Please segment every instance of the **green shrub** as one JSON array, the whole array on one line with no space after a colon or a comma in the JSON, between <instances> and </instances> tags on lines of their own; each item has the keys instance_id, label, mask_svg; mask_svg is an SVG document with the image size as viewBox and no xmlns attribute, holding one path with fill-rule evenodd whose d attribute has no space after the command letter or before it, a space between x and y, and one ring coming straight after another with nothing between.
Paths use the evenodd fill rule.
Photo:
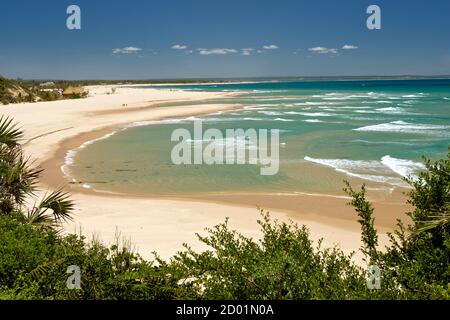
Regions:
<instances>
[{"instance_id":1,"label":"green shrub","mask_svg":"<svg viewBox=\"0 0 450 320\"><path fill-rule=\"evenodd\" d=\"M48 195L35 207L23 213L25 199L33 193L40 170L29 166L18 143L23 133L7 118L0 118L0 299L100 299L104 300L193 299L450 299L450 157L433 163L425 159L427 170L421 173L418 180L407 179L413 189L407 194L414 211L408 214L414 223L406 227L399 220L397 230L390 235L390 246L379 251L373 206L366 200L366 188L356 191L347 183L345 190L352 198L350 204L355 208L361 228L362 250L368 263L380 267L382 281L380 290L370 290L367 286L367 272L352 261L352 255L347 255L339 248L323 248L320 241L315 246L306 227L269 220L269 214L261 211L262 220L258 221L262 232L262 239L258 241L245 237L236 231L229 229L227 222L208 230L208 236L198 236L199 240L210 247L206 252L197 252L187 246L169 261L164 261L156 256L154 261L146 261L118 242L109 248L96 241L86 242L85 238L74 235L63 235L58 232L61 222L70 218L73 211L73 204L61 190ZM67 267L77 265L81 271L81 290L67 289Z\"/></svg>"},{"instance_id":2,"label":"green shrub","mask_svg":"<svg viewBox=\"0 0 450 320\"><path fill-rule=\"evenodd\" d=\"M347 256L339 248L327 249L322 249L320 243L315 247L305 226L300 227L295 224L280 223L271 221L268 214L263 214L263 219L259 222L263 235L262 241L257 242L229 229L227 222L208 230L210 235L206 237L198 236L201 241L211 247L210 251L198 253L188 247L174 257L171 267L178 276L185 281L191 283L196 289L196 295L191 298L212 299L340 299L360 298L367 295L368 291L363 270L352 263L351 256Z\"/></svg>"},{"instance_id":3,"label":"green shrub","mask_svg":"<svg viewBox=\"0 0 450 320\"><path fill-rule=\"evenodd\" d=\"M28 225L23 224L13 217L5 217L0 215L0 287L11 287L25 277L37 267L46 260L48 256L52 256L54 251L54 245L57 241L55 233L42 234Z\"/></svg>"}]
</instances>

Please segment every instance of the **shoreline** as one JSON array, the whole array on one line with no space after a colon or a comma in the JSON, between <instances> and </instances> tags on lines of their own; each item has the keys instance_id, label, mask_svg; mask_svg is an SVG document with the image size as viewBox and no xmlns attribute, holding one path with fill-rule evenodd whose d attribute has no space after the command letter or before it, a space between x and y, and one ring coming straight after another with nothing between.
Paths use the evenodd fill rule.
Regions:
<instances>
[{"instance_id":1,"label":"shoreline","mask_svg":"<svg viewBox=\"0 0 450 320\"><path fill-rule=\"evenodd\" d=\"M93 122L89 128L76 130L68 123L59 129L54 128L53 122L48 125L53 129L38 133L34 131L25 145L25 150L33 156L39 155L38 162L45 169L42 182L45 187L58 188L64 186L71 194L76 203L75 220L65 227L66 232L79 232L88 236L97 237L107 242L112 242L118 230L138 247L137 251L146 258L155 249L163 258L169 258L182 248L182 243L189 243L195 249L205 249L202 245L195 241L195 233L223 222L226 217L230 217L230 226L248 237L260 237L257 221L260 217L256 207L259 206L270 211L272 218L284 221L292 220L310 228L312 239L317 240L323 237L325 246L339 245L346 252L357 251L361 244L356 212L347 206L345 197L337 198L321 195L295 195L288 201L278 196L278 201L261 194L223 194L180 196L138 196L106 194L71 184L65 177L61 169L68 151L75 149L88 141L100 138L130 123L141 121L152 121L204 114L235 109L241 107L236 105L206 104L195 106L195 102L208 100L231 95L234 93L214 93L122 88L117 91L139 90L145 96L164 94L171 98L163 101L167 103L192 102L192 106L162 107L155 106L162 101L139 101L124 109L116 99L110 99L110 104L99 108L97 104L88 104L86 100L68 101L66 105L84 106L73 123L80 124L86 117L103 118ZM392 220L399 217L398 209L406 207L398 204L392 205L388 203L381 205L381 209L391 208L383 216L387 218L376 224L381 232L392 231ZM49 151L43 154L36 154L43 142L51 147ZM26 121L11 114L15 121L27 128L31 127ZM100 93L85 99L106 98L106 93ZM385 234L380 234L380 246L386 243ZM32 108L36 108L46 103L34 103ZM111 86L101 86L102 91L108 90ZM173 94L184 96L180 99L174 99ZM362 262L362 257L357 254L355 259ZM281 204L291 203L291 208ZM375 203L376 210L381 204ZM401 210L401 218L405 211ZM60 137L55 141L55 135ZM74 115L69 113L70 119Z\"/></svg>"},{"instance_id":2,"label":"shoreline","mask_svg":"<svg viewBox=\"0 0 450 320\"><path fill-rule=\"evenodd\" d=\"M290 218L298 221L309 220L330 225L340 226L341 228L355 231L359 230L359 225L355 223L357 218L353 208L348 205L350 198L344 194L339 195L301 192L224 192L198 193L168 194L131 194L91 189L83 187L84 181L69 180L73 177L66 174L63 170L68 152L75 151L86 143L94 141L128 128L128 126L116 125L108 128L99 129L77 135L66 139L59 144L55 152L51 157L40 164L45 169L41 179L41 183L51 189L65 188L72 193L97 196L102 198L127 199L142 199L163 200L187 202L203 202L211 204L229 205L255 209L259 207L269 211L280 211L284 213ZM402 194L406 189L397 187L391 197L394 201L386 200L382 201L369 198L375 208L375 214L381 210L384 215L376 215L376 225L381 232L387 232L392 231L397 219L405 218L404 213L408 207L406 203L406 199ZM210 112L202 112L189 114L198 116ZM162 118L160 120L174 119L178 117ZM322 203L320 208L316 206L315 202ZM239 109L237 105L235 108L223 110L222 111ZM357 185L356 179L346 178L350 181L354 180ZM340 213L336 218L336 211ZM405 201L401 201L404 197Z\"/></svg>"}]
</instances>

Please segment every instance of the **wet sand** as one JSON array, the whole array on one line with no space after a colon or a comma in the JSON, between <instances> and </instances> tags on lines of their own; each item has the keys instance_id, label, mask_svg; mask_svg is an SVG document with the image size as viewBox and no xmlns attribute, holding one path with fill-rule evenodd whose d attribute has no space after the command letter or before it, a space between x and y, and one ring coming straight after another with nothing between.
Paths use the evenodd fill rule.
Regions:
<instances>
[{"instance_id":1,"label":"wet sand","mask_svg":"<svg viewBox=\"0 0 450 320\"><path fill-rule=\"evenodd\" d=\"M42 180L43 189L65 187L71 194L77 205L73 221L65 226L67 232L79 232L89 237L95 236L108 243L113 243L118 229L124 238L130 239L137 251L145 257L150 257L152 251L156 251L164 258L169 258L182 248L182 243L187 243L198 249L206 248L196 240L195 233L224 221L226 217L230 217L230 226L250 237L260 238L259 228L256 222L260 217L257 206L270 211L273 218L283 221L291 221L309 226L313 240L324 238L324 245L329 246L339 245L345 252L357 251L361 244L356 214L346 203L350 200L343 195L338 197L302 194L227 193L157 197L100 193L84 188L64 175L61 169L67 152L80 146L85 142L101 137L128 123L139 121L158 120L230 110L241 107L236 105L206 104L196 105L194 102L224 97L224 93L209 93L143 89L119 88L117 94L108 96L108 86L96 88L92 97L85 99L6 106L6 113L14 117L26 130L25 149L45 170ZM376 213L376 226L382 232L391 231L397 218L405 218L404 212L409 210L400 189L386 200L374 202ZM161 107L161 103L178 101L192 101L192 105L187 106ZM388 243L384 234L380 238L381 245ZM354 258L361 263L362 259L360 254Z\"/></svg>"}]
</instances>

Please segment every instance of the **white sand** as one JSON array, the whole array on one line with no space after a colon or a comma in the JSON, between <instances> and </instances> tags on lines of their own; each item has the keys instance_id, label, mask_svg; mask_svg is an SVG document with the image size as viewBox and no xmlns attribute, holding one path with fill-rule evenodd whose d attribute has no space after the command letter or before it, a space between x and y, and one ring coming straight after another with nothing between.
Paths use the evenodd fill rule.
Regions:
<instances>
[{"instance_id":1,"label":"white sand","mask_svg":"<svg viewBox=\"0 0 450 320\"><path fill-rule=\"evenodd\" d=\"M178 90L174 91L167 90L124 88L117 88L115 94L107 94L113 86L95 86L87 88L91 94L89 98L46 102L15 104L2 107L2 114L12 116L25 129L25 150L31 154L40 161L47 159L54 153L59 143L68 138L87 132L116 125L129 123L137 121L154 120L170 117L181 117L199 113L219 111L231 107L222 105L203 105L172 108L147 107L169 102L186 101L198 101L223 97L224 93L191 92Z\"/></svg>"},{"instance_id":2,"label":"white sand","mask_svg":"<svg viewBox=\"0 0 450 320\"><path fill-rule=\"evenodd\" d=\"M249 237L260 237L259 228L255 221L260 218L257 208L219 204L197 201L168 200L118 197L74 192L73 197L77 204L74 222L65 226L68 232L80 231L89 237L95 235L107 243L113 243L117 228L122 236L131 240L139 253L146 257L150 257L152 251L157 251L164 259L172 256L186 242L199 249L203 248L196 239L195 233L224 221L226 217L230 217L230 225ZM13 117L25 130L25 151L42 163L55 155L62 142L69 138L95 130L137 121L156 120L171 117L183 117L195 114L216 112L236 106L212 104L199 105L194 101L224 97L225 93L190 92L177 90L162 90L127 88L117 88L115 94L108 94L113 86L89 87L90 97L84 99L20 104L2 107L2 113ZM310 220L297 220L296 222L303 223L310 227L313 239L325 238L325 246L340 245L346 252L357 251L361 244L356 221L348 228ZM192 106L168 107L158 107L154 104L177 101L192 101ZM286 221L289 217L285 212L271 211L272 217ZM360 254L355 260L361 261Z\"/></svg>"},{"instance_id":3,"label":"white sand","mask_svg":"<svg viewBox=\"0 0 450 320\"><path fill-rule=\"evenodd\" d=\"M237 230L248 237L259 239L261 235L257 220L261 219L259 212L256 208L192 201L145 199L134 198L128 199L107 196L99 197L95 195L74 194L77 205L75 222L67 225L67 231L73 233L80 233L97 237L109 243L114 243L116 230L119 230L124 239L131 240L135 250L147 258L152 257L152 252L156 251L164 258L169 258L179 250L183 249L182 244L187 243L195 249L203 250L208 248L198 241L195 233L206 235L205 228L210 228L225 221L228 216L230 228ZM356 230L338 227L310 220L294 221L299 223L307 225L311 233L311 238L315 241L323 237L323 247L331 247L338 245L347 253L358 250L361 244L360 239L360 233ZM289 222L290 218L284 212L270 211L271 218L281 221ZM359 252L354 259L357 263L362 263L362 256ZM383 234L380 242L385 243L386 239Z\"/></svg>"}]
</instances>

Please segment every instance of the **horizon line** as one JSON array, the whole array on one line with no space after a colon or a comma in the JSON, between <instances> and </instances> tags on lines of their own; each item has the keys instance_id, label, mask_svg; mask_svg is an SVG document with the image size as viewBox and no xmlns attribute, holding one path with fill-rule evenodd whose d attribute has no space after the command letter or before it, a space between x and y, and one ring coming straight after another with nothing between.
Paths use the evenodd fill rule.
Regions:
<instances>
[{"instance_id":1,"label":"horizon line","mask_svg":"<svg viewBox=\"0 0 450 320\"><path fill-rule=\"evenodd\" d=\"M250 76L236 77L184 77L144 78L138 78L134 79L130 78L116 78L112 79L92 78L67 79L45 78L24 78L20 77L12 78L0 75L1 77L18 81L109 81L107 82L116 81L153 81L151 82L160 81L226 81L249 80L269 80L286 79L297 80L320 79L349 79L372 80L377 80L377 78L406 80L410 77L410 80L419 79L450 79L450 74L436 75L423 75L401 74L399 75L344 75L322 76L258 76L254 77Z\"/></svg>"}]
</instances>

